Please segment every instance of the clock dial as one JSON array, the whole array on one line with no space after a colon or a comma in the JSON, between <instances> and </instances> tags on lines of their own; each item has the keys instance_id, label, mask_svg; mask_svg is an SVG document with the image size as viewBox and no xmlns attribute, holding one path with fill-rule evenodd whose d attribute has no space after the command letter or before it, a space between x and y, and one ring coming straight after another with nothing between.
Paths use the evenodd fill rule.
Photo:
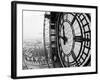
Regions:
<instances>
[{"instance_id":1,"label":"clock dial","mask_svg":"<svg viewBox=\"0 0 100 80\"><path fill-rule=\"evenodd\" d=\"M90 55L91 41L91 36L90 23L90 19L89 19L87 14L81 13L60 13L58 23L58 42L57 40L58 44L58 53L60 60L62 64L62 66L67 67L73 66L71 67L78 66L83 66L88 63L89 59L90 59Z\"/></svg>"},{"instance_id":2,"label":"clock dial","mask_svg":"<svg viewBox=\"0 0 100 80\"><path fill-rule=\"evenodd\" d=\"M72 30L70 24L71 23L65 22L64 22L61 27L60 29L61 29L60 37L60 41L62 46L61 45L63 52L67 55L69 55L72 48L73 42L73 35Z\"/></svg>"}]
</instances>

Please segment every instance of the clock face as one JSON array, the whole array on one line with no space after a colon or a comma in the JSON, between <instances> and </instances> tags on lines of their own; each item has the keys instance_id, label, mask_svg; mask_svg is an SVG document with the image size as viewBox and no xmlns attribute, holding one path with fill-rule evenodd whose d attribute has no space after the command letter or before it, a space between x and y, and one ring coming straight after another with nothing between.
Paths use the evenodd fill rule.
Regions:
<instances>
[{"instance_id":1,"label":"clock face","mask_svg":"<svg viewBox=\"0 0 100 80\"><path fill-rule=\"evenodd\" d=\"M59 15L58 28L58 40L57 38L58 42L57 40L58 44L58 53L62 66L66 67L81 66L89 65L90 64L89 59L90 61L90 57L91 41L91 37L90 22L89 14L81 13L62 13Z\"/></svg>"}]
</instances>

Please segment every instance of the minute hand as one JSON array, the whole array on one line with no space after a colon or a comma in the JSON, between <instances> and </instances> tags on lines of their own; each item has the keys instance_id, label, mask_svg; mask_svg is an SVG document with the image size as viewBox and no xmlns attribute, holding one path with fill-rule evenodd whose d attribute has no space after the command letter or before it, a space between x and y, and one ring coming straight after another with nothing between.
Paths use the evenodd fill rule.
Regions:
<instances>
[{"instance_id":1,"label":"minute hand","mask_svg":"<svg viewBox=\"0 0 100 80\"><path fill-rule=\"evenodd\" d=\"M67 41L67 39L65 35L64 26L63 27L63 44L65 45Z\"/></svg>"}]
</instances>

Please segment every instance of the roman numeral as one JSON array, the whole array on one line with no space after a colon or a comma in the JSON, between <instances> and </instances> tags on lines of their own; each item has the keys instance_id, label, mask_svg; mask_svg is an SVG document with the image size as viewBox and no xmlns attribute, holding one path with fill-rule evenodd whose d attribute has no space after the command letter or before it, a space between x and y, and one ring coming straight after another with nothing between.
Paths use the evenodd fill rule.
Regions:
<instances>
[{"instance_id":1,"label":"roman numeral","mask_svg":"<svg viewBox=\"0 0 100 80\"><path fill-rule=\"evenodd\" d=\"M71 51L72 56L74 60L75 61L77 66L79 66L79 64L77 60L76 61L77 58L74 52L75 51Z\"/></svg>"},{"instance_id":2,"label":"roman numeral","mask_svg":"<svg viewBox=\"0 0 100 80\"><path fill-rule=\"evenodd\" d=\"M83 38L82 36L75 36L74 38L75 42L78 42L87 41L87 42L91 40L87 38Z\"/></svg>"},{"instance_id":3,"label":"roman numeral","mask_svg":"<svg viewBox=\"0 0 100 80\"><path fill-rule=\"evenodd\" d=\"M71 23L71 27L75 21L77 15L76 13Z\"/></svg>"},{"instance_id":4,"label":"roman numeral","mask_svg":"<svg viewBox=\"0 0 100 80\"><path fill-rule=\"evenodd\" d=\"M75 61L76 61L76 56L74 52L75 51L71 51L72 56Z\"/></svg>"},{"instance_id":5,"label":"roman numeral","mask_svg":"<svg viewBox=\"0 0 100 80\"><path fill-rule=\"evenodd\" d=\"M81 36L75 36L74 38L75 42L82 42L83 41L83 37Z\"/></svg>"}]
</instances>

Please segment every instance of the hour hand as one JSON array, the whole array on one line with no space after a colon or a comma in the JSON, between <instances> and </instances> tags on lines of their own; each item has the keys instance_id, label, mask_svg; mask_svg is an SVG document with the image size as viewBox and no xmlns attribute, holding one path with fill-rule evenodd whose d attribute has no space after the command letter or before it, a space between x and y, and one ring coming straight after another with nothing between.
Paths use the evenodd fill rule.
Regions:
<instances>
[{"instance_id":1,"label":"hour hand","mask_svg":"<svg viewBox=\"0 0 100 80\"><path fill-rule=\"evenodd\" d=\"M67 39L64 35L63 37L61 36L59 37L63 39L63 44L65 45L67 41Z\"/></svg>"},{"instance_id":2,"label":"hour hand","mask_svg":"<svg viewBox=\"0 0 100 80\"><path fill-rule=\"evenodd\" d=\"M64 25L63 26L63 41L64 45L65 45L67 41L67 37L65 36Z\"/></svg>"}]
</instances>

